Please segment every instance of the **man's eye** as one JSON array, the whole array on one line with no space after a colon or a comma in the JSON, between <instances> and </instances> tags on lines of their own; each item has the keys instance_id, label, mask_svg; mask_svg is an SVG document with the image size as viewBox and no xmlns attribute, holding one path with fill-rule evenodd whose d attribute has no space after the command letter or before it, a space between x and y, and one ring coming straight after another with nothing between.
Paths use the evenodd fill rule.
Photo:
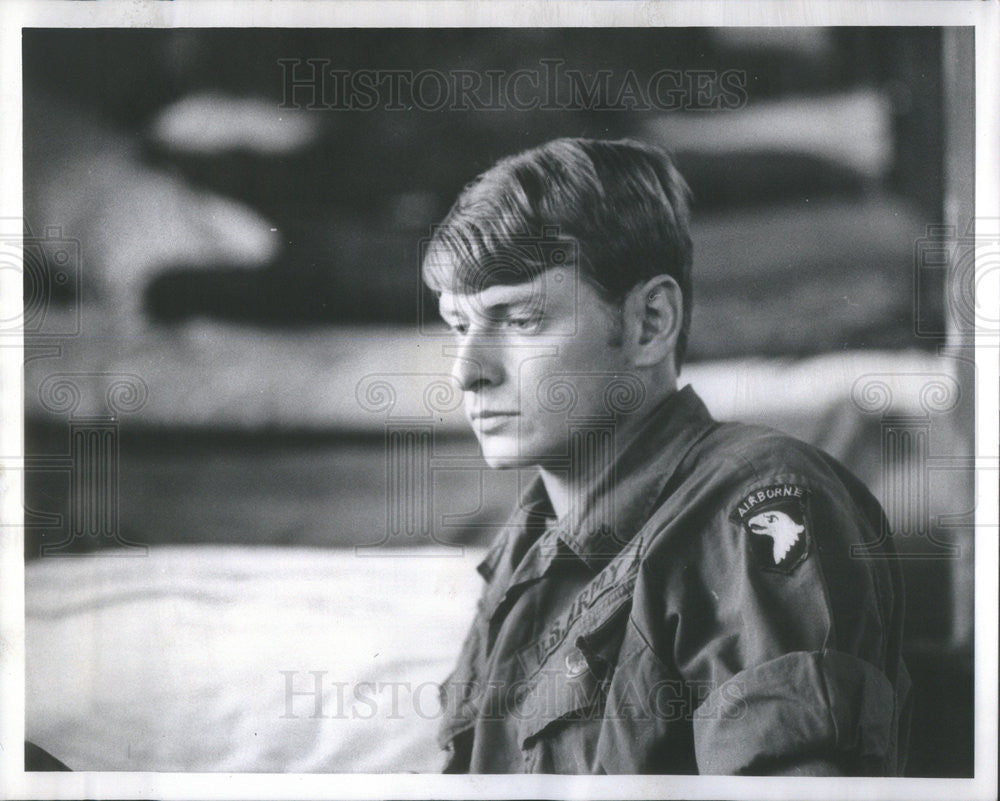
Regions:
<instances>
[{"instance_id":1,"label":"man's eye","mask_svg":"<svg viewBox=\"0 0 1000 801\"><path fill-rule=\"evenodd\" d=\"M509 318L502 323L506 326L504 327L513 328L519 330L527 330L533 328L537 322L534 318Z\"/></svg>"},{"instance_id":2,"label":"man's eye","mask_svg":"<svg viewBox=\"0 0 1000 801\"><path fill-rule=\"evenodd\" d=\"M468 328L467 324L461 323L456 323L454 324L449 324L449 327L452 332L459 335L464 335Z\"/></svg>"}]
</instances>

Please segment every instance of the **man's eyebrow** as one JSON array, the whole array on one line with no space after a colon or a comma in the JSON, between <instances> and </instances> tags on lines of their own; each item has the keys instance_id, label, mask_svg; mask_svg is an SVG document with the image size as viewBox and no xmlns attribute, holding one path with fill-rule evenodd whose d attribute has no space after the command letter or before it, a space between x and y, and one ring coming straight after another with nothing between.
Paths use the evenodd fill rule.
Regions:
<instances>
[{"instance_id":1,"label":"man's eyebrow","mask_svg":"<svg viewBox=\"0 0 1000 801\"><path fill-rule=\"evenodd\" d=\"M536 309L537 305L532 297L527 298L498 302L484 308L489 317L495 319L502 318L513 312L519 312L532 310Z\"/></svg>"},{"instance_id":2,"label":"man's eyebrow","mask_svg":"<svg viewBox=\"0 0 1000 801\"><path fill-rule=\"evenodd\" d=\"M501 294L494 302L480 306L485 310L493 314L503 313L512 308L541 308L540 298L537 291L521 291L521 292Z\"/></svg>"},{"instance_id":3,"label":"man's eyebrow","mask_svg":"<svg viewBox=\"0 0 1000 801\"><path fill-rule=\"evenodd\" d=\"M453 299L438 298L438 309L441 317L462 318L469 312L482 314L491 319L501 319L512 312L541 311L543 305L537 290L526 290L503 287L499 292L484 291L486 298L472 296L467 303L457 302ZM490 303L490 295L495 297Z\"/></svg>"}]
</instances>

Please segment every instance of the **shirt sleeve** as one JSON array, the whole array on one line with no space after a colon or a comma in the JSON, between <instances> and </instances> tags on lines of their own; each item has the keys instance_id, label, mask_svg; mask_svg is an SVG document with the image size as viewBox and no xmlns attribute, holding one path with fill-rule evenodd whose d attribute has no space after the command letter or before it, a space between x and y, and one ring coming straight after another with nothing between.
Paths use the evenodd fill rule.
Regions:
<instances>
[{"instance_id":1,"label":"shirt sleeve","mask_svg":"<svg viewBox=\"0 0 1000 801\"><path fill-rule=\"evenodd\" d=\"M761 467L746 459L730 478L704 489L699 502L693 504L682 537L653 552L642 566L662 605L643 598L647 615L642 625L653 651L694 689L691 714L695 757L700 774L725 774L894 775L902 770L900 731L905 725L908 680L897 650L901 620L898 584L886 559L880 558L878 522L857 495L829 465L807 453Z\"/></svg>"}]
</instances>

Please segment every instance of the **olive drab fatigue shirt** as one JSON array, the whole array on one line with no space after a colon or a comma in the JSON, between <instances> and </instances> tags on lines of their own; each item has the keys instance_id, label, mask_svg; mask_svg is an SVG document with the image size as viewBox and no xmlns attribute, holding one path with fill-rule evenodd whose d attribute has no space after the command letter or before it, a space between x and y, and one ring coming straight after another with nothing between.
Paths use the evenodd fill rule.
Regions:
<instances>
[{"instance_id":1,"label":"olive drab fatigue shirt","mask_svg":"<svg viewBox=\"0 0 1000 801\"><path fill-rule=\"evenodd\" d=\"M769 428L715 422L690 386L672 394L624 448L602 478L573 498L567 520L555 522L540 478L534 481L478 569L486 583L456 668L441 687L440 745L447 751L445 772L755 774L820 765L847 775L894 775L902 772L909 721L909 678L901 658L902 596L900 575L881 508L864 486L831 456Z\"/></svg>"}]
</instances>

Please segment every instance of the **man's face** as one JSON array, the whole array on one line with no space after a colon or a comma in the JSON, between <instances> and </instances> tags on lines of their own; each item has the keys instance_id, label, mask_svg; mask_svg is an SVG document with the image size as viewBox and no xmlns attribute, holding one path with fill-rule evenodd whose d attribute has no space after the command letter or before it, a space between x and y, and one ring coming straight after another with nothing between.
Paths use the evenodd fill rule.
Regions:
<instances>
[{"instance_id":1,"label":"man's face","mask_svg":"<svg viewBox=\"0 0 1000 801\"><path fill-rule=\"evenodd\" d=\"M529 466L567 458L570 425L583 424L585 420L610 420L607 398L609 387L628 372L625 354L618 341L620 323L618 310L602 299L589 283L577 280L574 269L558 267L545 271L529 283L494 286L469 294L442 293L439 313L455 333L457 345L452 373L464 393L465 410L482 449L484 458L491 467Z\"/></svg>"}]
</instances>

